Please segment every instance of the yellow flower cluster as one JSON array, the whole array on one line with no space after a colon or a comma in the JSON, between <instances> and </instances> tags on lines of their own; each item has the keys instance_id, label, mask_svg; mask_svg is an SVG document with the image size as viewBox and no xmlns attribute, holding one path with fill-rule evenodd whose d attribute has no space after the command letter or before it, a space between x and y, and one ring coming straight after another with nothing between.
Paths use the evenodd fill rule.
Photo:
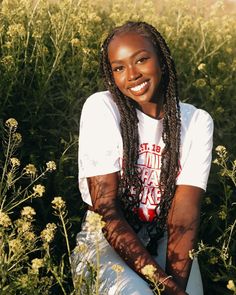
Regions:
<instances>
[{"instance_id":1,"label":"yellow flower cluster","mask_svg":"<svg viewBox=\"0 0 236 295\"><path fill-rule=\"evenodd\" d=\"M6 126L10 129L16 129L18 125L18 122L13 118L9 118L5 123Z\"/></svg>"},{"instance_id":2,"label":"yellow flower cluster","mask_svg":"<svg viewBox=\"0 0 236 295\"><path fill-rule=\"evenodd\" d=\"M194 249L190 249L192 250L189 250L189 256L191 260L193 260L195 255L195 253Z\"/></svg>"},{"instance_id":3,"label":"yellow flower cluster","mask_svg":"<svg viewBox=\"0 0 236 295\"><path fill-rule=\"evenodd\" d=\"M53 201L50 203L52 203L52 207L56 210L60 210L64 208L65 208L65 202L59 195L58 197L54 197Z\"/></svg>"},{"instance_id":4,"label":"yellow flower cluster","mask_svg":"<svg viewBox=\"0 0 236 295\"><path fill-rule=\"evenodd\" d=\"M29 283L29 279L28 274L24 274L22 275L18 278L17 279L17 280L21 287L22 286L23 288L27 288Z\"/></svg>"},{"instance_id":5,"label":"yellow flower cluster","mask_svg":"<svg viewBox=\"0 0 236 295\"><path fill-rule=\"evenodd\" d=\"M206 64L205 63L201 63L200 65L199 63L198 70L200 71L204 71L206 67Z\"/></svg>"},{"instance_id":6,"label":"yellow flower cluster","mask_svg":"<svg viewBox=\"0 0 236 295\"><path fill-rule=\"evenodd\" d=\"M23 234L30 230L31 230L31 220L19 219L16 222L16 224L18 233L22 233Z\"/></svg>"},{"instance_id":7,"label":"yellow flower cluster","mask_svg":"<svg viewBox=\"0 0 236 295\"><path fill-rule=\"evenodd\" d=\"M12 251L14 253L19 253L23 248L23 246L21 240L18 238L14 239L9 241L9 245L10 251Z\"/></svg>"},{"instance_id":8,"label":"yellow flower cluster","mask_svg":"<svg viewBox=\"0 0 236 295\"><path fill-rule=\"evenodd\" d=\"M38 184L33 187L34 195L40 197L42 197L45 191L45 187L42 185Z\"/></svg>"},{"instance_id":9,"label":"yellow flower cluster","mask_svg":"<svg viewBox=\"0 0 236 295\"><path fill-rule=\"evenodd\" d=\"M106 223L103 221L102 220L102 216L94 212L91 212L87 217L87 223L86 225L89 231L92 232L99 232L103 227L104 229L104 227Z\"/></svg>"},{"instance_id":10,"label":"yellow flower cluster","mask_svg":"<svg viewBox=\"0 0 236 295\"><path fill-rule=\"evenodd\" d=\"M121 265L117 264L113 264L115 265L112 265L111 269L112 267L112 271L113 269L116 273L120 273L124 271L124 269Z\"/></svg>"},{"instance_id":11,"label":"yellow flower cluster","mask_svg":"<svg viewBox=\"0 0 236 295\"><path fill-rule=\"evenodd\" d=\"M14 64L14 58L10 55L6 55L8 56L4 56L1 60L0 63L4 66L6 67L4 68L11 69Z\"/></svg>"},{"instance_id":12,"label":"yellow flower cluster","mask_svg":"<svg viewBox=\"0 0 236 295\"><path fill-rule=\"evenodd\" d=\"M22 135L19 133L17 132L13 134L12 138L15 143L19 144L22 140Z\"/></svg>"},{"instance_id":13,"label":"yellow flower cluster","mask_svg":"<svg viewBox=\"0 0 236 295\"><path fill-rule=\"evenodd\" d=\"M42 259L36 258L32 260L31 263L32 270L34 273L38 273L39 269L43 267L44 265L44 260Z\"/></svg>"},{"instance_id":14,"label":"yellow flower cluster","mask_svg":"<svg viewBox=\"0 0 236 295\"><path fill-rule=\"evenodd\" d=\"M81 242L75 247L75 250L74 248L75 253L82 253L80 252L84 253L87 252L88 248L88 247L85 243Z\"/></svg>"},{"instance_id":15,"label":"yellow flower cluster","mask_svg":"<svg viewBox=\"0 0 236 295\"><path fill-rule=\"evenodd\" d=\"M235 284L233 280L229 280L227 286L228 289L232 291L236 292L236 288Z\"/></svg>"},{"instance_id":16,"label":"yellow flower cluster","mask_svg":"<svg viewBox=\"0 0 236 295\"><path fill-rule=\"evenodd\" d=\"M78 47L80 44L80 42L78 38L73 38L70 42L73 47Z\"/></svg>"},{"instance_id":17,"label":"yellow flower cluster","mask_svg":"<svg viewBox=\"0 0 236 295\"><path fill-rule=\"evenodd\" d=\"M215 149L216 153L220 156L227 155L227 151L225 147L221 145L217 146Z\"/></svg>"},{"instance_id":18,"label":"yellow flower cluster","mask_svg":"<svg viewBox=\"0 0 236 295\"><path fill-rule=\"evenodd\" d=\"M14 157L10 159L10 164L11 162L12 167L16 167L20 166L20 160L18 158Z\"/></svg>"},{"instance_id":19,"label":"yellow flower cluster","mask_svg":"<svg viewBox=\"0 0 236 295\"><path fill-rule=\"evenodd\" d=\"M5 213L1 211L0 212L0 226L4 227L5 228L9 227L9 225L10 227L12 223L10 217Z\"/></svg>"},{"instance_id":20,"label":"yellow flower cluster","mask_svg":"<svg viewBox=\"0 0 236 295\"><path fill-rule=\"evenodd\" d=\"M54 223L49 223L45 226L47 227L42 231L40 236L43 241L43 242L48 243L49 243L53 240L55 233L55 231L57 227Z\"/></svg>"},{"instance_id":21,"label":"yellow flower cluster","mask_svg":"<svg viewBox=\"0 0 236 295\"><path fill-rule=\"evenodd\" d=\"M47 166L46 170L51 172L52 171L56 170L56 163L54 161L50 161L46 163L46 168Z\"/></svg>"},{"instance_id":22,"label":"yellow flower cluster","mask_svg":"<svg viewBox=\"0 0 236 295\"><path fill-rule=\"evenodd\" d=\"M7 34L8 35L11 37L18 37L23 38L26 34L26 32L24 26L21 24L12 24L14 25L10 25L8 29Z\"/></svg>"},{"instance_id":23,"label":"yellow flower cluster","mask_svg":"<svg viewBox=\"0 0 236 295\"><path fill-rule=\"evenodd\" d=\"M37 171L36 167L32 164L28 164L24 169L26 174L34 176L35 175Z\"/></svg>"},{"instance_id":24,"label":"yellow flower cluster","mask_svg":"<svg viewBox=\"0 0 236 295\"><path fill-rule=\"evenodd\" d=\"M36 214L35 210L31 207L29 206L27 206L23 208L21 212L21 217L24 219L28 220L32 220L34 216L35 214L36 216Z\"/></svg>"},{"instance_id":25,"label":"yellow flower cluster","mask_svg":"<svg viewBox=\"0 0 236 295\"><path fill-rule=\"evenodd\" d=\"M152 280L154 279L154 275L157 269L153 265L149 264L145 266L141 269L141 273L149 279Z\"/></svg>"}]
</instances>

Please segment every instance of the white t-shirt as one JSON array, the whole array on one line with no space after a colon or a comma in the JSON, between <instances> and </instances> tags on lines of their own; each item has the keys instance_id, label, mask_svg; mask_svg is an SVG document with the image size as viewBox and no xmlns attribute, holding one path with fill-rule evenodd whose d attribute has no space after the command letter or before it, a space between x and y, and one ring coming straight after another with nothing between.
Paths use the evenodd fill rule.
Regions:
<instances>
[{"instance_id":1,"label":"white t-shirt","mask_svg":"<svg viewBox=\"0 0 236 295\"><path fill-rule=\"evenodd\" d=\"M123 144L120 129L120 115L118 109L109 92L106 91L93 94L86 100L82 110L80 125L79 146L79 186L82 198L87 204L92 205L91 197L89 191L86 178L92 176L108 174L122 170ZM176 183L178 185L182 184L196 186L206 190L211 163L213 128L213 122L211 116L205 111L197 108L192 105L180 102L181 119L180 171ZM154 212L160 201L160 194L159 185L161 166L161 156L164 146L162 138L162 120L158 120L150 117L137 109L137 113L139 121L139 151L138 168L140 172L143 183L143 190L140 196L140 202L139 215L142 220L149 221L154 217Z\"/></svg>"}]
</instances>

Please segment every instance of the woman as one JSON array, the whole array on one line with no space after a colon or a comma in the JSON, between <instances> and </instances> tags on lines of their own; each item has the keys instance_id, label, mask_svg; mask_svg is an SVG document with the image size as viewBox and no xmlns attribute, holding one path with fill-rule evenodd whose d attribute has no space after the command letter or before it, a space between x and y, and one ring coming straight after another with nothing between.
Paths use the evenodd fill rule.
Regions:
<instances>
[{"instance_id":1,"label":"woman","mask_svg":"<svg viewBox=\"0 0 236 295\"><path fill-rule=\"evenodd\" d=\"M184 294L199 295L203 294L200 274L197 260L192 261L189 257L189 251L195 247L200 211L200 206L202 195L206 188L211 162L213 123L209 114L191 105L179 102L175 66L168 47L160 33L152 26L143 22L128 22L122 26L114 29L104 42L101 57L101 68L107 91L96 93L87 99L82 110L80 130L79 155L79 184L83 200L89 205L88 217L91 211L99 213L105 223L104 231L99 233L100 265L100 294L153 294L150 284L142 272L143 266L152 265L154 270L153 279L162 283L165 287L164 294ZM80 274L83 270L85 261L94 262L96 257L94 233L88 232L85 219L82 229L77 238L77 244L86 243L88 247L87 255L73 254L74 273ZM120 264L124 270L116 281L114 272L111 271L111 264Z\"/></svg>"}]
</instances>

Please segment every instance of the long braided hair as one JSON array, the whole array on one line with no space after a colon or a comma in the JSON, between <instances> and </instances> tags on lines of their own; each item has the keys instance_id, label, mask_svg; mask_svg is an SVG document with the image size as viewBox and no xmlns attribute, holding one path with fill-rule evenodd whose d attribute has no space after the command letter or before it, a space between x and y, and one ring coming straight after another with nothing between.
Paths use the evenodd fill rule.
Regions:
<instances>
[{"instance_id":1,"label":"long braided hair","mask_svg":"<svg viewBox=\"0 0 236 295\"><path fill-rule=\"evenodd\" d=\"M114 36L128 32L134 32L148 39L155 49L161 65L162 73L161 81L159 86L162 90L164 118L163 119L163 130L162 137L165 147L162 153L160 181L161 200L159 206L159 210L156 208L159 212L156 216L153 221L148 223L148 230L151 240L157 240L166 228L166 219L174 196L176 185L176 179L179 169L180 129L181 129L179 99L178 95L176 69L169 49L164 39L158 31L152 26L144 22L128 22L123 25L114 29L105 40L102 47L100 65L105 86L110 92L119 110L121 119L120 123L121 133L123 141L123 172L119 187L119 199L125 215L132 227L137 231L143 223L139 219L136 213L139 203L139 196L142 190L142 184L137 167L139 145L138 122L137 114L136 110L137 106L135 102L120 91L114 82L112 70L108 58L108 47Z\"/></svg>"}]
</instances>

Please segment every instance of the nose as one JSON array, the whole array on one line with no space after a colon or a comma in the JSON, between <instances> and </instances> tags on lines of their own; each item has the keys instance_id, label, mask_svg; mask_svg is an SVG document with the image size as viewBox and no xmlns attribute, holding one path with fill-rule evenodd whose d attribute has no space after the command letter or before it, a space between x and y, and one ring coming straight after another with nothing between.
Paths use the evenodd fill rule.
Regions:
<instances>
[{"instance_id":1,"label":"nose","mask_svg":"<svg viewBox=\"0 0 236 295\"><path fill-rule=\"evenodd\" d=\"M141 75L141 74L134 65L130 65L128 68L127 73L127 77L128 81L130 81L137 80Z\"/></svg>"}]
</instances>

